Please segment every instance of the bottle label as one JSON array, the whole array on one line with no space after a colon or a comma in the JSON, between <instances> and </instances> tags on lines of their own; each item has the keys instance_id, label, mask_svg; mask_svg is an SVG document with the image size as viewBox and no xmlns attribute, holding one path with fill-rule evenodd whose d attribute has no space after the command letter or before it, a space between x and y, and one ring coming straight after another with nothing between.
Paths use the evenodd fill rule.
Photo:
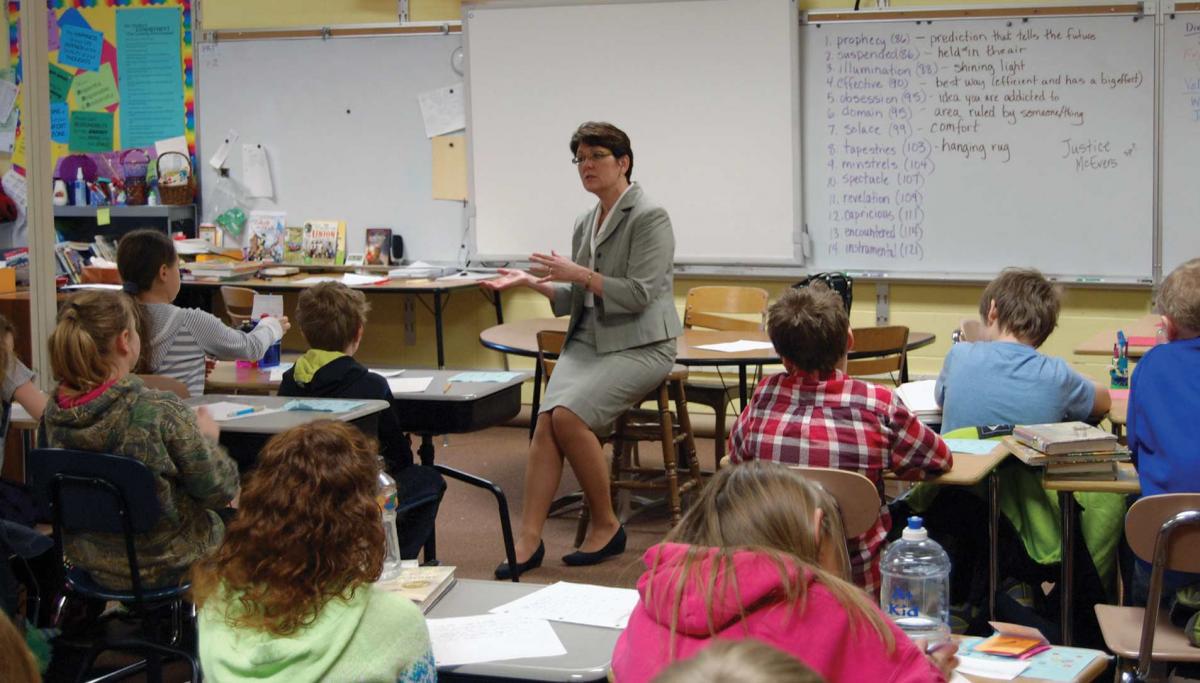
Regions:
<instances>
[{"instance_id":1,"label":"bottle label","mask_svg":"<svg viewBox=\"0 0 1200 683\"><path fill-rule=\"evenodd\" d=\"M915 617L919 616L919 611L912 592L903 586L896 586L888 597L887 606L887 614L894 619L904 617Z\"/></svg>"}]
</instances>

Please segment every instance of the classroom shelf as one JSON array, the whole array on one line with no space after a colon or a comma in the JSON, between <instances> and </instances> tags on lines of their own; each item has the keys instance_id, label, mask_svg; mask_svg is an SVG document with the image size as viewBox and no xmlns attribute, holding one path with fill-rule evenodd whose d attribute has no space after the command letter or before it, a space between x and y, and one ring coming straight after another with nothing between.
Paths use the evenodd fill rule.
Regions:
<instances>
[{"instance_id":1,"label":"classroom shelf","mask_svg":"<svg viewBox=\"0 0 1200 683\"><path fill-rule=\"evenodd\" d=\"M194 219L195 211L195 205L126 206L109 206L105 207L89 206L54 206L54 214L56 218L78 218L95 217L98 208L108 208L112 218L165 218L173 220Z\"/></svg>"},{"instance_id":2,"label":"classroom shelf","mask_svg":"<svg viewBox=\"0 0 1200 683\"><path fill-rule=\"evenodd\" d=\"M156 228L169 233L182 232L191 237L195 237L197 221L196 215L197 207L193 204L183 205L132 206L54 206L55 228L65 240L91 242L97 234L113 237L118 237L132 230L140 228ZM98 208L107 208L109 212L109 223L102 226L95 221Z\"/></svg>"}]
</instances>

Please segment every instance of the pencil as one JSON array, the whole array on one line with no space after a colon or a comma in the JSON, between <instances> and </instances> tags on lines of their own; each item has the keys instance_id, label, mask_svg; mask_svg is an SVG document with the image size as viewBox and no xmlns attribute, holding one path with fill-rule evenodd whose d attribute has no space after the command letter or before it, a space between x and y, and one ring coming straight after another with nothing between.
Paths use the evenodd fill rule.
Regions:
<instances>
[{"instance_id":1,"label":"pencil","mask_svg":"<svg viewBox=\"0 0 1200 683\"><path fill-rule=\"evenodd\" d=\"M452 385L449 383L447 383L444 388L443 393L443 394L447 394L450 390Z\"/></svg>"}]
</instances>

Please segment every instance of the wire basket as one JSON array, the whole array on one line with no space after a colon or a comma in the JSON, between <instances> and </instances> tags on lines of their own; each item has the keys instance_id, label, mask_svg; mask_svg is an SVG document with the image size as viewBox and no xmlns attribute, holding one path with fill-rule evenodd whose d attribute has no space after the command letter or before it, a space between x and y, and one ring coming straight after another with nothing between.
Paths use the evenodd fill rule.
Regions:
<instances>
[{"instance_id":1,"label":"wire basket","mask_svg":"<svg viewBox=\"0 0 1200 683\"><path fill-rule=\"evenodd\" d=\"M166 205L185 205L193 203L195 194L196 182L189 156L176 151L168 151L158 156L156 163L156 174L160 203ZM178 157L183 160L180 162L172 158L164 171L164 161L170 157Z\"/></svg>"}]
</instances>

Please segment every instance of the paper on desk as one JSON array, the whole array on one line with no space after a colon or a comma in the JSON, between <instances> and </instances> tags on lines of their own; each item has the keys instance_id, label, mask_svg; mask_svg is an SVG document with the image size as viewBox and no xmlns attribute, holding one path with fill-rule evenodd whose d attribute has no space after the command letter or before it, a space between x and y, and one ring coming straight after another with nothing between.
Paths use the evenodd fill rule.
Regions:
<instances>
[{"instance_id":1,"label":"paper on desk","mask_svg":"<svg viewBox=\"0 0 1200 683\"><path fill-rule=\"evenodd\" d=\"M638 600L638 594L636 590L566 582L561 581L490 610L494 614L504 614L608 628L624 629Z\"/></svg>"},{"instance_id":2,"label":"paper on desk","mask_svg":"<svg viewBox=\"0 0 1200 683\"><path fill-rule=\"evenodd\" d=\"M427 389L433 378L431 377L393 377L387 379L388 384L390 389L393 394L406 393L420 393Z\"/></svg>"},{"instance_id":3,"label":"paper on desk","mask_svg":"<svg viewBox=\"0 0 1200 683\"><path fill-rule=\"evenodd\" d=\"M989 455L998 443L992 440L968 439L946 438L944 441L953 453L959 453L975 455Z\"/></svg>"},{"instance_id":4,"label":"paper on desk","mask_svg":"<svg viewBox=\"0 0 1200 683\"><path fill-rule=\"evenodd\" d=\"M268 409L250 404L222 401L202 405L217 422L233 420L244 417L257 416L281 411L277 409Z\"/></svg>"},{"instance_id":5,"label":"paper on desk","mask_svg":"<svg viewBox=\"0 0 1200 683\"><path fill-rule=\"evenodd\" d=\"M567 651L549 623L543 620L491 614L463 617L426 619L435 660L438 667L524 658L562 656Z\"/></svg>"},{"instance_id":6,"label":"paper on desk","mask_svg":"<svg viewBox=\"0 0 1200 683\"><path fill-rule=\"evenodd\" d=\"M461 272L437 278L440 281L475 282L493 279L499 276L497 273L480 273Z\"/></svg>"},{"instance_id":7,"label":"paper on desk","mask_svg":"<svg viewBox=\"0 0 1200 683\"><path fill-rule=\"evenodd\" d=\"M959 665L956 671L968 674L999 680L1013 680L1030 666L1027 661L1012 659L1003 660L995 659L984 659L980 657L959 655Z\"/></svg>"},{"instance_id":8,"label":"paper on desk","mask_svg":"<svg viewBox=\"0 0 1200 683\"><path fill-rule=\"evenodd\" d=\"M345 273L342 277L341 282L347 286L361 286L378 284L387 282L390 279L385 275L363 275L352 273Z\"/></svg>"},{"instance_id":9,"label":"paper on desk","mask_svg":"<svg viewBox=\"0 0 1200 683\"><path fill-rule=\"evenodd\" d=\"M517 372L497 371L492 372L484 371L468 371L466 372L461 372L449 378L447 382L500 383L508 381L518 376Z\"/></svg>"},{"instance_id":10,"label":"paper on desk","mask_svg":"<svg viewBox=\"0 0 1200 683\"><path fill-rule=\"evenodd\" d=\"M337 282L341 281L339 278L330 276L311 276L306 278L296 281L297 284L316 284L324 282Z\"/></svg>"},{"instance_id":11,"label":"paper on desk","mask_svg":"<svg viewBox=\"0 0 1200 683\"><path fill-rule=\"evenodd\" d=\"M952 671L948 683L970 683L972 682L956 670Z\"/></svg>"},{"instance_id":12,"label":"paper on desk","mask_svg":"<svg viewBox=\"0 0 1200 683\"><path fill-rule=\"evenodd\" d=\"M719 343L696 346L696 348L715 351L732 353L759 350L773 349L773 344L769 342L763 342L748 340L738 340L733 342Z\"/></svg>"},{"instance_id":13,"label":"paper on desk","mask_svg":"<svg viewBox=\"0 0 1200 683\"><path fill-rule=\"evenodd\" d=\"M278 318L283 317L284 313L284 304L282 295L274 294L266 294L256 293L253 298L251 319L256 320L260 319L264 314Z\"/></svg>"},{"instance_id":14,"label":"paper on desk","mask_svg":"<svg viewBox=\"0 0 1200 683\"><path fill-rule=\"evenodd\" d=\"M293 363L287 362L279 365L270 369L270 382L278 382L282 381L284 373L288 370L293 367Z\"/></svg>"},{"instance_id":15,"label":"paper on desk","mask_svg":"<svg viewBox=\"0 0 1200 683\"><path fill-rule=\"evenodd\" d=\"M405 369L387 369L369 368L370 372L377 374L386 378L396 377L405 372Z\"/></svg>"},{"instance_id":16,"label":"paper on desk","mask_svg":"<svg viewBox=\"0 0 1200 683\"><path fill-rule=\"evenodd\" d=\"M293 399L282 406L282 410L289 411L306 411L340 413L350 411L362 405L363 401L358 401L338 399L319 399L308 398L304 399Z\"/></svg>"},{"instance_id":17,"label":"paper on desk","mask_svg":"<svg viewBox=\"0 0 1200 683\"><path fill-rule=\"evenodd\" d=\"M962 638L959 644L958 656L960 661L959 670L965 673L1005 680L1011 680L1019 675L1029 679L1053 681L1076 681L1080 674L1096 657L1106 655L1095 650L1058 646L1054 646L1025 660L1013 660L1009 658L974 652L973 648L984 640L978 637ZM997 667L1010 664L1013 675L1007 675ZM1016 664L1025 665L1017 670Z\"/></svg>"}]
</instances>

